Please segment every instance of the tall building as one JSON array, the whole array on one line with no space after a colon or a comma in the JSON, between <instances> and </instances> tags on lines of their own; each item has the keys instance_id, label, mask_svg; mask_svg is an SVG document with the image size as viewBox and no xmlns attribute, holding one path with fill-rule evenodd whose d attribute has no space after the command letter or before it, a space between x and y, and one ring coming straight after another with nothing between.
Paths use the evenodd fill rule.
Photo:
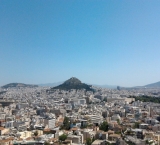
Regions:
<instances>
[{"instance_id":1,"label":"tall building","mask_svg":"<svg viewBox=\"0 0 160 145\"><path fill-rule=\"evenodd\" d=\"M46 124L49 129L53 129L55 126L55 119L54 118L52 119L45 119L45 126Z\"/></svg>"}]
</instances>

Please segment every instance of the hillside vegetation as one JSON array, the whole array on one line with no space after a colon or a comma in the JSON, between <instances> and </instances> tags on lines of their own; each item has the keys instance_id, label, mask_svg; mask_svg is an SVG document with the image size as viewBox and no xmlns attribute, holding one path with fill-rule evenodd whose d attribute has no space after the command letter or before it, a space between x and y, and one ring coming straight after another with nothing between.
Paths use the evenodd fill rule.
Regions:
<instances>
[{"instance_id":1,"label":"hillside vegetation","mask_svg":"<svg viewBox=\"0 0 160 145\"><path fill-rule=\"evenodd\" d=\"M73 77L71 78L63 83L63 84L60 85L52 88L52 90L55 89L65 90L69 90L73 89L80 90L85 89L87 91L94 91L91 87L91 85L88 85L84 83L80 83L82 82L78 79Z\"/></svg>"}]
</instances>

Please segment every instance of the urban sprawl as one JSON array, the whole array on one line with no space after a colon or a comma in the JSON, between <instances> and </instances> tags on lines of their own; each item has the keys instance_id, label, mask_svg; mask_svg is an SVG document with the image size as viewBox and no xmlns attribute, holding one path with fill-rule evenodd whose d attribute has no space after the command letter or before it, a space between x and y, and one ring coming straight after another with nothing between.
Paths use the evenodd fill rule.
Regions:
<instances>
[{"instance_id":1,"label":"urban sprawl","mask_svg":"<svg viewBox=\"0 0 160 145\"><path fill-rule=\"evenodd\" d=\"M156 98L160 97L160 88L149 88L127 89L119 89L121 88L114 89L100 88L91 86L95 91L87 91L84 89L72 89L68 90L52 89L49 87L32 87L20 87L0 88L0 145L61 145L65 144L70 145L160 145L160 105L158 102L138 100L138 97L148 96L151 98Z\"/></svg>"}]
</instances>

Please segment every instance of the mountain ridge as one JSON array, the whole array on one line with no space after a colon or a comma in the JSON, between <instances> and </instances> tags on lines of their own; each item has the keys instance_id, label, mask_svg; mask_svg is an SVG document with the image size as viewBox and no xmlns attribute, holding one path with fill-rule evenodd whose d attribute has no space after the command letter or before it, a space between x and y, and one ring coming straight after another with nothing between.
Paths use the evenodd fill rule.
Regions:
<instances>
[{"instance_id":1,"label":"mountain ridge","mask_svg":"<svg viewBox=\"0 0 160 145\"><path fill-rule=\"evenodd\" d=\"M160 87L160 81L157 82L145 85L145 87Z\"/></svg>"},{"instance_id":2,"label":"mountain ridge","mask_svg":"<svg viewBox=\"0 0 160 145\"><path fill-rule=\"evenodd\" d=\"M26 87L38 87L38 85L27 84L21 83L11 83L7 84L3 86L0 87L4 89L13 88Z\"/></svg>"},{"instance_id":3,"label":"mountain ridge","mask_svg":"<svg viewBox=\"0 0 160 145\"><path fill-rule=\"evenodd\" d=\"M128 87L116 86L119 87L121 89L144 89L149 88L147 89L152 88L160 88L160 81L158 82L149 84L142 86Z\"/></svg>"},{"instance_id":4,"label":"mountain ridge","mask_svg":"<svg viewBox=\"0 0 160 145\"><path fill-rule=\"evenodd\" d=\"M35 85L22 83L11 83L1 86L1 88L7 88L12 87L10 88L17 87L35 87L42 86L46 87L44 86L49 87L56 87L63 84L65 81L61 81L61 82L52 83L40 84ZM145 88L159 88L160 86L160 81L157 81L159 82L149 84L142 86L126 87L124 87L120 86L121 89L131 89L138 88L136 89ZM104 88L108 88L113 89L117 88L118 85L98 85L96 84L84 83L89 86L94 86Z\"/></svg>"},{"instance_id":5,"label":"mountain ridge","mask_svg":"<svg viewBox=\"0 0 160 145\"><path fill-rule=\"evenodd\" d=\"M63 81L61 82L49 83L38 84L38 86L47 87L54 87L59 85L65 82Z\"/></svg>"}]
</instances>

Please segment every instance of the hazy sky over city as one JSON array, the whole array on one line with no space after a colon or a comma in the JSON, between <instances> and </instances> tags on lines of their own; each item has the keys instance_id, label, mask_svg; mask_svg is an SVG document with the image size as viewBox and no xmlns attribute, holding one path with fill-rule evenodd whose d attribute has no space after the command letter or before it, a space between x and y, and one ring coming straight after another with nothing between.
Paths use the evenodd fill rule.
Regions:
<instances>
[{"instance_id":1,"label":"hazy sky over city","mask_svg":"<svg viewBox=\"0 0 160 145\"><path fill-rule=\"evenodd\" d=\"M73 76L79 78L82 82L96 84L104 84L126 86L132 86L143 85L155 82L160 81L160 0L105 0L22 0L0 0L0 85L15 82L34 84L59 82L68 79Z\"/></svg>"}]
</instances>

